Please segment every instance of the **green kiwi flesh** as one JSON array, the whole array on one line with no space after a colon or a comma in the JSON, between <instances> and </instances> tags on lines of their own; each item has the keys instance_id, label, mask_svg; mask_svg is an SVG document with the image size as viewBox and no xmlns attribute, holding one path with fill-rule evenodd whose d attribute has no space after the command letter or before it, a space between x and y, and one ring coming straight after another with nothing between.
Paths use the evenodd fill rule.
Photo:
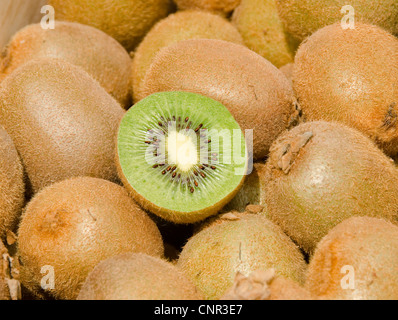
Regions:
<instances>
[{"instance_id":1,"label":"green kiwi flesh","mask_svg":"<svg viewBox=\"0 0 398 320\"><path fill-rule=\"evenodd\" d=\"M229 112L221 103L204 96L187 92L162 92L151 95L134 105L123 118L118 131L117 146L118 165L120 178L131 193L134 199L144 208L166 220L178 223L191 223L199 221L217 212L234 197L243 183L248 164L248 160L245 139L240 127Z\"/></svg>"}]
</instances>

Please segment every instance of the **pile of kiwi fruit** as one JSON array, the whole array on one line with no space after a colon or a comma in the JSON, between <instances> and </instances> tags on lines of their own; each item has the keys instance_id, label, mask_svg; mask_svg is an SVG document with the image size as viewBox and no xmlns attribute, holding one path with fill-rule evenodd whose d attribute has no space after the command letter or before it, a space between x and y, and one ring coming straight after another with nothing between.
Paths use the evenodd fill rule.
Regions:
<instances>
[{"instance_id":1,"label":"pile of kiwi fruit","mask_svg":"<svg viewBox=\"0 0 398 320\"><path fill-rule=\"evenodd\" d=\"M398 300L398 3L394 0L352 0L349 6L343 1L283 0L47 0L55 13L54 28L47 28L39 20L16 31L0 53L0 253L0 300Z\"/></svg>"}]
</instances>

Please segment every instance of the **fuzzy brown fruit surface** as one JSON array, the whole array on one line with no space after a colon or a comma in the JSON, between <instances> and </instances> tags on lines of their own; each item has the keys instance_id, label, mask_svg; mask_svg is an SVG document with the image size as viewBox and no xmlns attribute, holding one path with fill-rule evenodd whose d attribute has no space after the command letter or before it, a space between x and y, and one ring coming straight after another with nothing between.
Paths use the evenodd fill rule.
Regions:
<instances>
[{"instance_id":1,"label":"fuzzy brown fruit surface","mask_svg":"<svg viewBox=\"0 0 398 320\"><path fill-rule=\"evenodd\" d=\"M9 43L4 49L0 62L0 81L6 76L14 71L16 68L29 61L36 58L56 58L63 59L70 63L81 67L95 79L100 83L102 87L118 101L122 106L126 108L130 107L130 82L131 75L129 71L131 67L131 60L129 55L123 47L113 38L101 31L95 28L77 23L56 21L55 24L55 29L43 29L40 24L35 24L27 26L16 33Z\"/></svg>"},{"instance_id":2,"label":"fuzzy brown fruit surface","mask_svg":"<svg viewBox=\"0 0 398 320\"><path fill-rule=\"evenodd\" d=\"M303 249L309 254L313 253L318 242L334 227L345 219L354 216L370 216L383 218L398 222L398 172L391 159L386 156L371 140L358 131L338 123L320 122L304 123L281 135L273 144L267 166L265 200L269 217L275 222Z\"/></svg>"},{"instance_id":3,"label":"fuzzy brown fruit surface","mask_svg":"<svg viewBox=\"0 0 398 320\"><path fill-rule=\"evenodd\" d=\"M25 187L23 167L19 155L11 138L3 127L0 126L0 238L4 239L7 230L15 231L19 219L22 212L23 205L25 204Z\"/></svg>"},{"instance_id":4,"label":"fuzzy brown fruit surface","mask_svg":"<svg viewBox=\"0 0 398 320\"><path fill-rule=\"evenodd\" d=\"M111 182L101 179L86 177L79 177L63 181L52 185L44 189L35 196L26 208L18 231L18 255L21 262L21 283L39 297L49 296L58 299L75 299L87 275L100 261L119 254L129 252L140 252L159 257L163 256L163 243L160 233L155 224L148 216L129 196L124 188ZM54 289L42 289L43 267L47 267L46 272L53 272L54 278Z\"/></svg>"},{"instance_id":5,"label":"fuzzy brown fruit surface","mask_svg":"<svg viewBox=\"0 0 398 320\"><path fill-rule=\"evenodd\" d=\"M246 276L258 269L264 269L275 268L276 274L285 276L303 284L306 267L305 259L297 247L282 231L279 227L261 215L245 213L224 214L219 218L225 220L220 223L214 222L193 236L187 243L183 249L177 264L194 283L203 294L206 299L220 299L233 284L237 270Z\"/></svg>"},{"instance_id":6,"label":"fuzzy brown fruit surface","mask_svg":"<svg viewBox=\"0 0 398 320\"><path fill-rule=\"evenodd\" d=\"M397 274L398 256L398 227L382 219L366 217L354 217L344 221L331 230L320 242L309 265L306 287L314 294L319 295L322 299L343 300L398 300L398 278Z\"/></svg>"},{"instance_id":7,"label":"fuzzy brown fruit surface","mask_svg":"<svg viewBox=\"0 0 398 320\"><path fill-rule=\"evenodd\" d=\"M392 155L398 153L398 63L398 40L392 35L378 27L357 22L354 29L343 30L340 23L329 26L317 31L301 45L296 55L293 77L293 86L304 115L308 121L324 120L329 121L337 121L357 129L364 133L377 143L387 154Z\"/></svg>"},{"instance_id":8,"label":"fuzzy brown fruit surface","mask_svg":"<svg viewBox=\"0 0 398 320\"><path fill-rule=\"evenodd\" d=\"M361 22L377 25L390 32L396 34L398 31L398 26L396 22L398 18L398 2L395 0L352 0L348 1L342 0L336 0L332 1L328 0L276 0L278 7L280 16L283 21L287 31L298 40L301 41L323 27L342 21L344 26L348 24L353 19L349 20L350 16L354 18L354 23Z\"/></svg>"},{"instance_id":9,"label":"fuzzy brown fruit surface","mask_svg":"<svg viewBox=\"0 0 398 320\"><path fill-rule=\"evenodd\" d=\"M134 54L132 70L133 82L133 89L134 101L138 101L146 73L159 50L163 48L183 40L204 38L217 39L243 44L242 37L236 28L227 20L217 15L208 12L188 10L179 12L170 15L166 18L160 21L148 32L143 40L138 47Z\"/></svg>"},{"instance_id":10,"label":"fuzzy brown fruit surface","mask_svg":"<svg viewBox=\"0 0 398 320\"><path fill-rule=\"evenodd\" d=\"M185 10L188 9L195 9L208 11L222 15L226 15L235 9L239 4L241 0L174 0L177 5L179 9Z\"/></svg>"},{"instance_id":11,"label":"fuzzy brown fruit surface","mask_svg":"<svg viewBox=\"0 0 398 320\"><path fill-rule=\"evenodd\" d=\"M4 79L0 86L0 122L11 137L19 154L34 192L52 183L75 176L91 176L114 181L118 181L115 159L117 127L125 112L120 105L95 81L81 68L58 59L42 59L29 61Z\"/></svg>"},{"instance_id":12,"label":"fuzzy brown fruit surface","mask_svg":"<svg viewBox=\"0 0 398 320\"><path fill-rule=\"evenodd\" d=\"M66 1L62 0L49 0L49 4L54 7L57 19L67 21L77 22L95 27L103 31L111 36L121 43L128 51L133 51L145 35L157 21L167 16L172 7L170 0L70 0Z\"/></svg>"},{"instance_id":13,"label":"fuzzy brown fruit surface","mask_svg":"<svg viewBox=\"0 0 398 320\"><path fill-rule=\"evenodd\" d=\"M296 101L291 86L285 76L267 60L244 46L222 40L206 39L181 41L163 49L156 55L145 77L142 98L156 92L171 91L189 91L207 96L222 103L232 114L243 130L253 130L253 153L254 159L263 159L268 153L270 145L281 132L297 121Z\"/></svg>"},{"instance_id":14,"label":"fuzzy brown fruit surface","mask_svg":"<svg viewBox=\"0 0 398 320\"><path fill-rule=\"evenodd\" d=\"M201 300L202 297L200 293L192 283L178 268L171 263L159 258L140 253L126 253L108 259L98 264L88 276L78 296L77 300Z\"/></svg>"}]
</instances>

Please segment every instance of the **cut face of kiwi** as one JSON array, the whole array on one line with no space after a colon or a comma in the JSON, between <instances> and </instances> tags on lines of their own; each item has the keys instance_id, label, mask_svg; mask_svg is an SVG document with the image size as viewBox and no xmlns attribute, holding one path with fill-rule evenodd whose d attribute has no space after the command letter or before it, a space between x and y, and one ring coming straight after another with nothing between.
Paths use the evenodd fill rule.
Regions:
<instances>
[{"instance_id":1,"label":"cut face of kiwi","mask_svg":"<svg viewBox=\"0 0 398 320\"><path fill-rule=\"evenodd\" d=\"M180 223L191 223L199 221L219 211L240 189L247 169L248 161L245 138L238 124L226 108L220 103L202 95L186 92L161 92L149 96L132 107L122 119L119 129L117 143L117 152L120 177L135 199L139 203L146 209L169 221Z\"/></svg>"}]
</instances>

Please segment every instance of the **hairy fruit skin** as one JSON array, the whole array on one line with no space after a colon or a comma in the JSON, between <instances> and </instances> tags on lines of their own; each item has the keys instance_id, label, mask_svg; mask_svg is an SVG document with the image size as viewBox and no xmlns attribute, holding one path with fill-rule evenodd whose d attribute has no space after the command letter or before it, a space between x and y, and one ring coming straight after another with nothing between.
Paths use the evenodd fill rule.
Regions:
<instances>
[{"instance_id":1,"label":"hairy fruit skin","mask_svg":"<svg viewBox=\"0 0 398 320\"><path fill-rule=\"evenodd\" d=\"M242 45L220 40L208 39L198 39L181 41L163 49L158 53L145 76L143 94L142 98L156 92L171 91L189 91L207 96L223 104L232 114L243 130L253 130L253 156L255 161L264 159L267 155L272 141L283 131L297 121L296 101L291 85L284 75L273 65L269 61Z\"/></svg>"},{"instance_id":2,"label":"hairy fruit skin","mask_svg":"<svg viewBox=\"0 0 398 320\"><path fill-rule=\"evenodd\" d=\"M369 137L390 156L398 154L398 128L397 124L398 104L398 41L395 37L377 26L368 25L357 22L354 29L343 30L339 23L318 30L301 45L295 57L293 77L293 87L303 113L307 121L337 121L357 129Z\"/></svg>"},{"instance_id":3,"label":"hairy fruit skin","mask_svg":"<svg viewBox=\"0 0 398 320\"><path fill-rule=\"evenodd\" d=\"M171 263L159 258L140 253L126 253L108 259L99 263L88 276L79 293L77 300L201 300L202 296L195 286L185 276L181 271Z\"/></svg>"},{"instance_id":4,"label":"hairy fruit skin","mask_svg":"<svg viewBox=\"0 0 398 320\"><path fill-rule=\"evenodd\" d=\"M354 216L370 216L382 218L398 222L398 172L393 163L372 141L358 131L338 123L333 123L318 121L304 123L281 135L273 144L267 164L265 201L270 219L277 223L301 248L311 255L314 251L317 244L332 228L345 219Z\"/></svg>"},{"instance_id":5,"label":"hairy fruit skin","mask_svg":"<svg viewBox=\"0 0 398 320\"><path fill-rule=\"evenodd\" d=\"M382 219L366 217L353 217L343 221L329 232L318 245L314 255L310 262L307 275L306 288L323 299L336 300L398 300L398 278L397 274L398 256L398 226ZM345 288L341 285L350 286Z\"/></svg>"},{"instance_id":6,"label":"hairy fruit skin","mask_svg":"<svg viewBox=\"0 0 398 320\"><path fill-rule=\"evenodd\" d=\"M225 16L236 8L240 4L241 0L174 0L177 5L179 9L183 10L192 9L208 11L214 13L221 14L219 15Z\"/></svg>"},{"instance_id":7,"label":"hairy fruit skin","mask_svg":"<svg viewBox=\"0 0 398 320\"><path fill-rule=\"evenodd\" d=\"M75 299L87 275L100 261L118 254L129 252L140 252L155 256L162 257L164 252L163 241L159 231L155 224L148 216L129 196L124 188L111 182L101 179L86 177L79 177L63 181L52 185L39 192L29 203L23 215L18 234L18 256L21 262L21 281L23 285L39 297L50 296L57 299ZM43 290L40 285L43 277L41 270L44 266L52 266L55 275L54 290Z\"/></svg>"}]
</instances>

